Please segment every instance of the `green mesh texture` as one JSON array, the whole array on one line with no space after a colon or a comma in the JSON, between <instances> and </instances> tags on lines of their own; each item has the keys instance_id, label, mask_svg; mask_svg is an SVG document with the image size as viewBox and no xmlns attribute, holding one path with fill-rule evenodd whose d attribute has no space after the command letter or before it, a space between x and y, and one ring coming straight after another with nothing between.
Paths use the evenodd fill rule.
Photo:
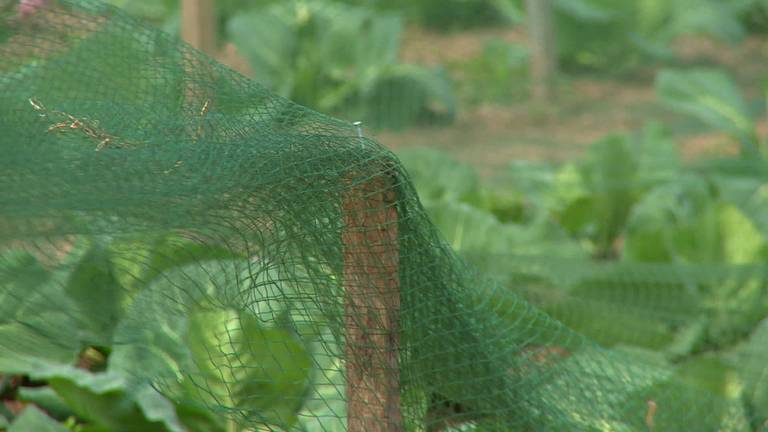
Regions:
<instances>
[{"instance_id":1,"label":"green mesh texture","mask_svg":"<svg viewBox=\"0 0 768 432\"><path fill-rule=\"evenodd\" d=\"M20 16L16 1L0 0L0 370L46 379L74 367L86 347L108 348L107 371L87 372L94 387L104 376L119 375L148 404L163 400L196 412L199 418L224 418L230 430L533 431L757 431L764 420L737 400L756 388L719 392L679 378L674 361L615 343L610 334L637 335L638 345L653 348L666 334L632 318L651 316L670 328L709 309L694 297L727 284L736 293L745 283L764 293L765 268L730 268L595 266L521 257L479 257L473 265L455 256L425 214L408 177L393 154L357 133L350 123L326 117L278 97L170 37L96 1L49 0L31 14ZM764 377L767 355L754 347L734 354L751 358L749 376ZM616 314L611 304L633 304L636 314ZM750 326L766 315L760 309L745 318ZM735 309L730 316L743 317L748 312Z\"/></svg>"}]
</instances>

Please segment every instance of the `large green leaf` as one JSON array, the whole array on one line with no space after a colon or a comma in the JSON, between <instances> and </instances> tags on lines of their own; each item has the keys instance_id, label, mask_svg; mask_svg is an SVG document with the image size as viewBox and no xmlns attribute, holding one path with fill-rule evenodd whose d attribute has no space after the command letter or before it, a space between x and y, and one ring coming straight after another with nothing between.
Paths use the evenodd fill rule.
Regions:
<instances>
[{"instance_id":1,"label":"large green leaf","mask_svg":"<svg viewBox=\"0 0 768 432\"><path fill-rule=\"evenodd\" d=\"M158 276L167 270L192 263L224 259L233 259L239 257L238 253L215 242L210 240L206 242L202 240L203 236L198 239L192 238L190 233L185 236L178 233L170 233L159 236L134 238L116 239L110 242L108 251L111 269L120 285L132 294L148 285Z\"/></svg>"},{"instance_id":2,"label":"large green leaf","mask_svg":"<svg viewBox=\"0 0 768 432\"><path fill-rule=\"evenodd\" d=\"M548 310L552 310L553 315L585 334L606 345L624 344L659 349L673 343L677 327L698 317L702 312L700 296L686 285L682 276L667 267L642 265L626 263L585 267L585 273L560 290L560 295L541 297L554 299L541 305Z\"/></svg>"},{"instance_id":3,"label":"large green leaf","mask_svg":"<svg viewBox=\"0 0 768 432\"><path fill-rule=\"evenodd\" d=\"M719 220L719 226L722 234L723 248L723 254L727 262L737 264L746 264L756 262L761 258L765 257L766 243L765 237L757 228L750 218L735 206L726 204L720 207L718 212Z\"/></svg>"},{"instance_id":4,"label":"large green leaf","mask_svg":"<svg viewBox=\"0 0 768 432\"><path fill-rule=\"evenodd\" d=\"M650 50L645 49L646 46L657 46L666 36L658 33L659 29L654 27L655 32L640 30L648 20L644 15L642 4L647 2L618 2L610 0L560 0L555 2L556 12L558 44L563 65L567 68L571 67L595 69L616 69L624 66L636 64L639 60L648 56Z\"/></svg>"},{"instance_id":5,"label":"large green leaf","mask_svg":"<svg viewBox=\"0 0 768 432\"><path fill-rule=\"evenodd\" d=\"M451 80L444 69L436 68L431 69L416 65L398 65L381 68L370 88L364 90L361 96L364 104L365 117L371 121L374 126L397 129L406 127L420 120L449 120L454 117L456 109Z\"/></svg>"},{"instance_id":6,"label":"large green leaf","mask_svg":"<svg viewBox=\"0 0 768 432\"><path fill-rule=\"evenodd\" d=\"M521 191L526 196L530 206L539 206L544 208L551 209L555 204L551 202L554 197L551 192L554 187L556 174L556 167L552 164L544 162L532 161L513 161L509 167L508 187L513 187Z\"/></svg>"},{"instance_id":7,"label":"large green leaf","mask_svg":"<svg viewBox=\"0 0 768 432\"><path fill-rule=\"evenodd\" d=\"M530 394L535 396L536 403L542 405L542 416L555 419L560 426L559 430L602 431L631 432L644 430L641 422L642 416L635 412L617 417L616 412L634 405L641 400L643 405L649 399L635 394L669 377L670 372L663 358L654 352L635 348L630 350L622 349L607 351L592 345L585 345L546 372L547 378L533 387ZM600 398L600 404L594 404L594 398Z\"/></svg>"},{"instance_id":8,"label":"large green leaf","mask_svg":"<svg viewBox=\"0 0 768 432\"><path fill-rule=\"evenodd\" d=\"M455 108L450 80L443 71L428 69L420 66L399 64L398 59L402 29L402 20L398 15L390 13L377 13L372 9L357 5L347 5L331 1L312 0L282 2L236 15L230 19L227 26L229 36L248 60L257 81L274 91L299 103L324 112L359 118L374 126L389 127L403 127L420 120L431 120L437 118L452 118Z\"/></svg>"},{"instance_id":9,"label":"large green leaf","mask_svg":"<svg viewBox=\"0 0 768 432\"><path fill-rule=\"evenodd\" d=\"M312 348L313 353L324 353L315 355L316 373L312 374L311 393L307 395L305 403L299 416L300 425L308 432L342 432L347 431L347 405L346 394L338 390L347 384L344 372L344 363L342 359L342 348L329 329L325 329Z\"/></svg>"},{"instance_id":10,"label":"large green leaf","mask_svg":"<svg viewBox=\"0 0 768 432\"><path fill-rule=\"evenodd\" d=\"M8 430L8 432L67 432L67 428L57 422L46 415L44 413L34 406L27 406L24 410L15 420Z\"/></svg>"},{"instance_id":11,"label":"large green leaf","mask_svg":"<svg viewBox=\"0 0 768 432\"><path fill-rule=\"evenodd\" d=\"M663 320L643 313L642 308L624 307L621 303L580 298L566 294L559 300L539 305L544 311L570 328L607 347L612 347L618 345L632 345L654 349L660 349L672 343L674 339L674 332L670 325Z\"/></svg>"},{"instance_id":12,"label":"large green leaf","mask_svg":"<svg viewBox=\"0 0 768 432\"><path fill-rule=\"evenodd\" d=\"M84 370L71 367L50 365L46 367L40 367L30 375L34 378L48 381L50 385L72 410L80 416L89 420L102 427L128 432L142 432L150 430L156 431L183 432L184 428L177 418L173 405L149 386L130 388L125 377L115 373L101 373L95 374Z\"/></svg>"},{"instance_id":13,"label":"large green leaf","mask_svg":"<svg viewBox=\"0 0 768 432\"><path fill-rule=\"evenodd\" d=\"M632 211L629 219L623 255L630 260L645 261L691 261L696 262L717 261L719 257L716 206L714 196L709 184L700 177L687 175L660 186L647 193Z\"/></svg>"},{"instance_id":14,"label":"large green leaf","mask_svg":"<svg viewBox=\"0 0 768 432\"><path fill-rule=\"evenodd\" d=\"M746 34L743 18L753 0L679 0L675 1L655 0L629 1L599 0L559 0L554 2L557 18L557 25L561 57L566 67L615 70L624 67L641 65L641 61L652 59L671 59L675 55L670 45L678 37L691 34L705 34L732 43L741 40Z\"/></svg>"},{"instance_id":15,"label":"large green leaf","mask_svg":"<svg viewBox=\"0 0 768 432\"><path fill-rule=\"evenodd\" d=\"M669 37L675 37L687 34L706 34L730 43L736 43L742 40L748 33L743 22L743 15L748 12L753 0L732 0L728 1L712 0L679 0L670 3L671 18L666 25L666 30Z\"/></svg>"},{"instance_id":16,"label":"large green leaf","mask_svg":"<svg viewBox=\"0 0 768 432\"><path fill-rule=\"evenodd\" d=\"M269 425L290 426L296 423L298 410L302 407L308 388L312 360L304 345L290 329L277 327L263 327L254 315L197 311L190 316L190 325L187 338L194 363L200 368L201 376L194 378L194 386L201 386L211 392L216 400L230 400L233 406L245 411L250 421Z\"/></svg>"},{"instance_id":17,"label":"large green leaf","mask_svg":"<svg viewBox=\"0 0 768 432\"><path fill-rule=\"evenodd\" d=\"M198 412L203 409L229 413L230 421L288 427L294 424L307 392L312 369L312 357L291 324L289 303L273 297L281 293L288 296L288 287L279 287L276 276L250 271L246 260L222 260L191 264L167 270L138 295L116 334L118 343L111 358L111 369L129 374L136 383L151 382L175 401ZM147 331L145 324L148 319L154 323L153 330ZM240 273L243 278L231 277Z\"/></svg>"},{"instance_id":18,"label":"large green leaf","mask_svg":"<svg viewBox=\"0 0 768 432\"><path fill-rule=\"evenodd\" d=\"M652 400L658 408L653 418L655 427L659 430L685 430L746 432L750 430L746 414L737 393L740 386L737 374L719 356L707 355L689 360L676 367L674 375L653 385L632 396L643 413L648 412L644 402Z\"/></svg>"},{"instance_id":19,"label":"large green leaf","mask_svg":"<svg viewBox=\"0 0 768 432\"><path fill-rule=\"evenodd\" d=\"M500 186L489 186L480 190L477 194L466 198L466 202L478 208L491 213L502 223L523 223L533 221L541 215L536 213L535 209L529 208L530 202L518 191L510 187Z\"/></svg>"},{"instance_id":20,"label":"large green leaf","mask_svg":"<svg viewBox=\"0 0 768 432\"><path fill-rule=\"evenodd\" d=\"M470 165L455 160L443 152L424 147L406 149L398 152L398 156L407 170L411 179L415 185L420 198L425 201L438 200L442 199L464 201L471 196L479 194L480 189L479 178L475 171Z\"/></svg>"},{"instance_id":21,"label":"large green leaf","mask_svg":"<svg viewBox=\"0 0 768 432\"><path fill-rule=\"evenodd\" d=\"M633 135L631 145L637 165L637 172L641 185L645 187L651 187L676 178L682 169L682 163L678 145L667 128L655 122L648 122L639 133Z\"/></svg>"},{"instance_id":22,"label":"large green leaf","mask_svg":"<svg viewBox=\"0 0 768 432\"><path fill-rule=\"evenodd\" d=\"M85 254L69 276L65 289L66 294L74 301L78 308L79 326L85 334L83 338L91 344L103 346L111 346L112 333L122 313L122 303L125 292L118 283L112 270L108 248L96 242L89 251Z\"/></svg>"},{"instance_id":23,"label":"large green leaf","mask_svg":"<svg viewBox=\"0 0 768 432\"><path fill-rule=\"evenodd\" d=\"M81 348L80 336L75 318L77 309L63 291L63 279L60 274L49 271L30 253L19 251L8 251L0 255L0 370L4 372L26 373L33 371L35 361L48 361L65 364L73 362Z\"/></svg>"},{"instance_id":24,"label":"large green leaf","mask_svg":"<svg viewBox=\"0 0 768 432\"><path fill-rule=\"evenodd\" d=\"M227 28L230 39L247 58L254 73L255 80L283 96L292 96L292 91L294 84L296 71L293 62L298 46L298 36L292 26L291 17L283 9L271 8L264 11L253 12L234 16L228 23Z\"/></svg>"},{"instance_id":25,"label":"large green leaf","mask_svg":"<svg viewBox=\"0 0 768 432\"><path fill-rule=\"evenodd\" d=\"M217 412L209 410L204 407L198 405L180 402L176 402L175 405L177 415L181 423L187 428L187 432L227 432L227 426L225 421Z\"/></svg>"},{"instance_id":26,"label":"large green leaf","mask_svg":"<svg viewBox=\"0 0 768 432\"><path fill-rule=\"evenodd\" d=\"M630 211L644 189L638 173L639 161L632 148L632 142L628 136L614 135L599 141L590 146L587 156L576 168L576 178L572 179L574 192L567 194L567 199L557 213L561 225L575 235L589 238L594 244L596 256L609 257L615 254L614 243L625 227ZM563 170L568 170L567 165Z\"/></svg>"},{"instance_id":27,"label":"large green leaf","mask_svg":"<svg viewBox=\"0 0 768 432\"><path fill-rule=\"evenodd\" d=\"M576 257L584 255L582 249L576 244L570 241L563 231L546 219L542 219L528 226L502 224L493 214L464 203L443 201L426 203L425 206L433 221L453 249L462 253L475 253L511 255L515 254L526 255L537 255L567 257Z\"/></svg>"},{"instance_id":28,"label":"large green leaf","mask_svg":"<svg viewBox=\"0 0 768 432\"><path fill-rule=\"evenodd\" d=\"M726 262L734 264L754 263L766 254L766 239L749 217L737 207L722 202L716 198L712 185L702 178L694 176L685 176L654 189L643 198L632 212L627 233L624 252L628 259L643 261L703 262Z\"/></svg>"},{"instance_id":29,"label":"large green leaf","mask_svg":"<svg viewBox=\"0 0 768 432\"><path fill-rule=\"evenodd\" d=\"M478 55L465 60L458 64L461 68L458 72L463 79L456 82L460 92L462 102L475 104L486 103L508 104L516 100L524 100L527 96L529 85L528 66L530 62L530 54L528 48L520 44L512 44L496 37L485 42L482 52Z\"/></svg>"},{"instance_id":30,"label":"large green leaf","mask_svg":"<svg viewBox=\"0 0 768 432\"><path fill-rule=\"evenodd\" d=\"M757 326L747 342L739 351L739 372L742 376L743 380L746 384L745 395L755 415L755 424L765 425L768 420L768 366L763 360L768 352L768 320L764 320Z\"/></svg>"},{"instance_id":31,"label":"large green leaf","mask_svg":"<svg viewBox=\"0 0 768 432\"><path fill-rule=\"evenodd\" d=\"M554 3L555 8L560 12L584 22L607 22L615 17L616 11L603 7L596 2L591 2L588 0L556 0Z\"/></svg>"},{"instance_id":32,"label":"large green leaf","mask_svg":"<svg viewBox=\"0 0 768 432\"><path fill-rule=\"evenodd\" d=\"M49 386L42 387L22 387L18 389L18 400L32 403L45 410L48 414L57 419L63 420L73 415L71 408L67 406L65 401Z\"/></svg>"},{"instance_id":33,"label":"large green leaf","mask_svg":"<svg viewBox=\"0 0 768 432\"><path fill-rule=\"evenodd\" d=\"M707 329L707 344L714 349L729 347L742 340L753 331L768 314L768 286L765 281L765 275L761 268L745 267L746 271L738 272L731 270L732 274L724 273L720 280L715 281L707 296L707 307L711 322Z\"/></svg>"},{"instance_id":34,"label":"large green leaf","mask_svg":"<svg viewBox=\"0 0 768 432\"><path fill-rule=\"evenodd\" d=\"M746 103L735 83L727 74L718 70L699 68L686 70L666 69L658 73L656 83L658 95L663 103L675 110L692 116L710 127L724 131L738 139L742 147L743 154L755 155L757 150L757 141L752 120Z\"/></svg>"}]
</instances>

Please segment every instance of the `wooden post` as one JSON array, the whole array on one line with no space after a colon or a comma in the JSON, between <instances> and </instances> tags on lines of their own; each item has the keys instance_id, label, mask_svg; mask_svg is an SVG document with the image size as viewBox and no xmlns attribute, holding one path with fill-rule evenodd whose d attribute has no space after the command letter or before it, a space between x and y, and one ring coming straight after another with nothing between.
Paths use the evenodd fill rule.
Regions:
<instances>
[{"instance_id":1,"label":"wooden post","mask_svg":"<svg viewBox=\"0 0 768 432\"><path fill-rule=\"evenodd\" d=\"M399 318L400 302L398 228L398 217L395 205L395 194L390 180L382 176L354 188L344 196L343 209L344 228L342 234L344 269L346 343L345 349L346 359L348 418L347 430L351 432L399 432L404 430L400 404L399 346Z\"/></svg>"},{"instance_id":2,"label":"wooden post","mask_svg":"<svg viewBox=\"0 0 768 432\"><path fill-rule=\"evenodd\" d=\"M551 0L526 0L526 6L528 17L528 30L529 40L532 52L530 70L530 76L532 87L531 95L535 102L548 103L554 95L553 89L558 71L558 64L553 12Z\"/></svg>"},{"instance_id":3,"label":"wooden post","mask_svg":"<svg viewBox=\"0 0 768 432\"><path fill-rule=\"evenodd\" d=\"M198 119L197 124L190 125L188 132L195 142L203 137L206 117L211 108L215 106L215 95L210 87L199 85L202 80L207 80L213 73L210 62L196 58L185 58L184 66L187 76L184 82L185 88L185 105ZM216 56L216 40L214 0L181 0L181 38L195 48L211 56Z\"/></svg>"},{"instance_id":4,"label":"wooden post","mask_svg":"<svg viewBox=\"0 0 768 432\"><path fill-rule=\"evenodd\" d=\"M213 0L182 0L181 6L182 34L182 39L194 47L210 55L214 54L216 46L215 23L215 17L213 5Z\"/></svg>"}]
</instances>

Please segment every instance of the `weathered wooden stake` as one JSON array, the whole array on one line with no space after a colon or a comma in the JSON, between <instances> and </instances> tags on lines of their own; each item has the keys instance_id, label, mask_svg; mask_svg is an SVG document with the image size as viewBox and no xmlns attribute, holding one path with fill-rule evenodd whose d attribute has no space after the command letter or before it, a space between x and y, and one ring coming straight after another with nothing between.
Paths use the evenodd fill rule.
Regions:
<instances>
[{"instance_id":1,"label":"weathered wooden stake","mask_svg":"<svg viewBox=\"0 0 768 432\"><path fill-rule=\"evenodd\" d=\"M558 64L552 0L526 0L526 6L528 17L528 34L532 52L530 68L530 75L532 86L531 96L536 102L545 103L550 101L554 95L553 90L558 69Z\"/></svg>"},{"instance_id":2,"label":"weathered wooden stake","mask_svg":"<svg viewBox=\"0 0 768 432\"><path fill-rule=\"evenodd\" d=\"M404 430L400 404L399 337L400 286L399 281L398 215L395 205L396 195L388 178L381 176L351 190L345 195L343 204L344 226L342 237L344 264L347 393L348 409L348 432L399 432Z\"/></svg>"},{"instance_id":3,"label":"weathered wooden stake","mask_svg":"<svg viewBox=\"0 0 768 432\"><path fill-rule=\"evenodd\" d=\"M215 17L213 4L213 0L182 0L181 9L182 31L182 39L194 47L210 55L213 55L216 47L215 24Z\"/></svg>"},{"instance_id":4,"label":"weathered wooden stake","mask_svg":"<svg viewBox=\"0 0 768 432\"><path fill-rule=\"evenodd\" d=\"M181 35L183 40L195 48L211 56L216 56L216 20L214 6L214 0L181 0ZM201 81L206 83L215 73L210 63L204 60L197 59L193 60L189 58L183 63L188 76L184 81L185 88L185 105L199 117L198 123L190 127L189 132L195 142L200 140L204 134L206 115L216 105L215 96L210 87L200 85Z\"/></svg>"}]
</instances>

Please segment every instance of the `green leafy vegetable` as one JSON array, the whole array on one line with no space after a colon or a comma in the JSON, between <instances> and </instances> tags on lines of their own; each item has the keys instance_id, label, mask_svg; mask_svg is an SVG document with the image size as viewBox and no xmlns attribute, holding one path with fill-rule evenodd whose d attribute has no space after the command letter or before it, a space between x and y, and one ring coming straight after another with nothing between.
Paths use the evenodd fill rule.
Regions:
<instances>
[{"instance_id":1,"label":"green leafy vegetable","mask_svg":"<svg viewBox=\"0 0 768 432\"><path fill-rule=\"evenodd\" d=\"M376 13L371 9L325 1L298 2L288 1L236 15L228 23L226 32L248 60L257 81L280 94L300 103L324 112L340 113L348 117L361 117L374 126L400 128L421 120L452 118L455 108L450 82L443 72L418 66L398 63L402 23L399 17L391 13Z\"/></svg>"},{"instance_id":2,"label":"green leafy vegetable","mask_svg":"<svg viewBox=\"0 0 768 432\"><path fill-rule=\"evenodd\" d=\"M753 123L745 101L733 80L726 74L718 70L706 69L676 70L668 69L660 71L657 77L657 89L660 99L671 108L694 117L708 126L726 132L738 140L741 145L742 155L757 156L758 145Z\"/></svg>"},{"instance_id":3,"label":"green leafy vegetable","mask_svg":"<svg viewBox=\"0 0 768 432\"><path fill-rule=\"evenodd\" d=\"M67 432L67 429L63 426L44 414L44 413L34 406L27 406L24 410L15 420L8 430L8 432Z\"/></svg>"},{"instance_id":4,"label":"green leafy vegetable","mask_svg":"<svg viewBox=\"0 0 768 432\"><path fill-rule=\"evenodd\" d=\"M295 424L309 388L313 365L312 355L292 324L289 305L271 304L269 316L259 313L260 302L268 301L271 291L265 290L265 284L277 284L273 279L250 274L246 260L212 260L169 268L138 295L116 334L119 344L115 349L110 362L112 370L128 375L137 386L150 380L187 411L198 414L207 407L223 404L233 410L223 416L233 421L246 419L260 424L287 427ZM154 331L135 332L148 318L157 323ZM225 276L234 272L244 275L242 280L231 280ZM256 297L262 291L266 298ZM251 289L242 290L244 284Z\"/></svg>"},{"instance_id":5,"label":"green leafy vegetable","mask_svg":"<svg viewBox=\"0 0 768 432\"><path fill-rule=\"evenodd\" d=\"M112 270L107 248L97 243L93 245L81 260L69 276L65 289L66 294L75 302L79 309L79 316L83 318L79 323L81 329L87 333L84 339L95 345L104 346L111 346L112 332L117 324L122 312L123 289L118 283Z\"/></svg>"},{"instance_id":6,"label":"green leafy vegetable","mask_svg":"<svg viewBox=\"0 0 768 432\"><path fill-rule=\"evenodd\" d=\"M42 360L65 364L73 362L81 348L78 326L71 312L73 305L63 291L61 277L45 268L34 256L26 252L12 250L0 255L0 371L8 373L23 373L32 372L36 361Z\"/></svg>"},{"instance_id":7,"label":"green leafy vegetable","mask_svg":"<svg viewBox=\"0 0 768 432\"><path fill-rule=\"evenodd\" d=\"M149 387L130 389L124 376L113 373L102 373L94 374L83 370L70 367L49 365L51 366L40 368L31 374L34 378L47 380L56 392L78 415L106 428L128 432L152 430L175 432L180 432L184 430L179 422L172 405L153 389Z\"/></svg>"},{"instance_id":8,"label":"green leafy vegetable","mask_svg":"<svg viewBox=\"0 0 768 432\"><path fill-rule=\"evenodd\" d=\"M61 420L65 419L73 415L71 408L66 403L50 386L43 387L21 387L18 391L18 400L33 403L46 411L50 415L55 418Z\"/></svg>"}]
</instances>

